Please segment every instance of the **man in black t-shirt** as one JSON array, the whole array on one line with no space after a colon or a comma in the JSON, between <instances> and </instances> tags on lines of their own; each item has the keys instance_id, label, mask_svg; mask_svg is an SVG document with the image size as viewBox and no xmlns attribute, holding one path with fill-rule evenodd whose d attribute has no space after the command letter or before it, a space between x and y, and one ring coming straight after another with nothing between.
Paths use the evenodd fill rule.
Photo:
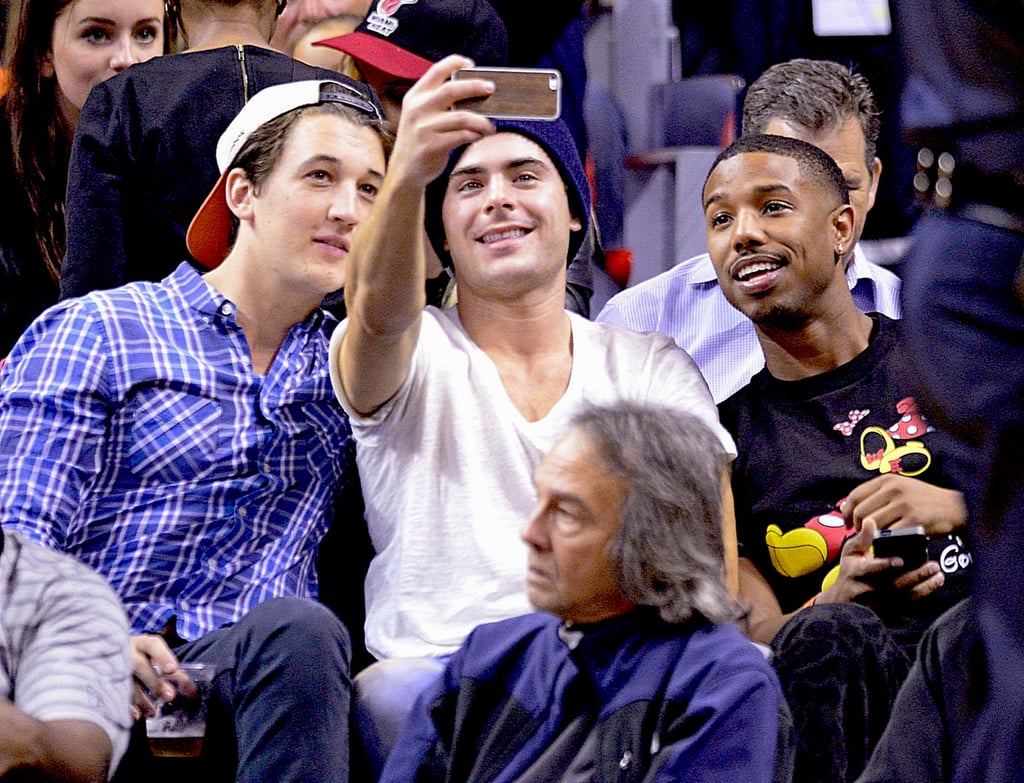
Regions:
<instances>
[{"instance_id":1,"label":"man in black t-shirt","mask_svg":"<svg viewBox=\"0 0 1024 783\"><path fill-rule=\"evenodd\" d=\"M740 555L740 596L751 605L750 636L770 645L800 733L796 776L802 780L842 780L855 778L884 725L892 698L909 665L901 647L911 649L928 623L965 594L969 555L962 537L966 514L957 485L960 457L956 442L935 429L917 409L897 322L857 310L844 277L841 260L852 239L854 215L841 173L829 156L810 144L774 136L754 135L744 137L720 155L705 183L704 198L709 251L725 297L753 321L767 364L749 385L719 406L722 422L736 439L738 455L732 471ZM871 550L875 530L921 525L929 537L930 558L924 565L904 571L901 559L874 557ZM858 714L858 726L843 725L843 715Z\"/></svg>"}]
</instances>

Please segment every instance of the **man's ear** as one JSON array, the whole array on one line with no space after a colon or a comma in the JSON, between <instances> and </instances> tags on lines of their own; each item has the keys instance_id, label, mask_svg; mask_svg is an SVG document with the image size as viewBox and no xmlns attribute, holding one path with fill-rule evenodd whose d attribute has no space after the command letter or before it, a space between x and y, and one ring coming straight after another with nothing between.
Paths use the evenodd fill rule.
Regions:
<instances>
[{"instance_id":1,"label":"man's ear","mask_svg":"<svg viewBox=\"0 0 1024 783\"><path fill-rule=\"evenodd\" d=\"M834 245L838 248L843 248L838 255L843 255L852 247L855 231L855 213L853 207L848 204L842 204L834 209L831 217L834 235Z\"/></svg>"},{"instance_id":2,"label":"man's ear","mask_svg":"<svg viewBox=\"0 0 1024 783\"><path fill-rule=\"evenodd\" d=\"M879 184L879 180L882 170L882 161L875 156L870 174L871 178L868 191L866 210L870 211L874 205L877 194Z\"/></svg>"},{"instance_id":3,"label":"man's ear","mask_svg":"<svg viewBox=\"0 0 1024 783\"><path fill-rule=\"evenodd\" d=\"M253 202L256 195L254 187L243 169L239 168L229 170L225 184L225 197L228 208L241 222L252 218L253 211Z\"/></svg>"}]
</instances>

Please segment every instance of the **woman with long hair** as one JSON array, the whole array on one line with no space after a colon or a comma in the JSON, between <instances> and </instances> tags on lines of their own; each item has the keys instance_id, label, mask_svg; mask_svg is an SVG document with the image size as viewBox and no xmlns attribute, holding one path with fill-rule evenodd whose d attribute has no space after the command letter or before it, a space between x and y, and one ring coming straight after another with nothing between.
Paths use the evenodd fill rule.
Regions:
<instances>
[{"instance_id":1,"label":"woman with long hair","mask_svg":"<svg viewBox=\"0 0 1024 783\"><path fill-rule=\"evenodd\" d=\"M0 100L0 189L6 213L0 224L0 357L5 356L30 321L58 298L60 268L66 247L65 196L68 164L74 131L80 109L93 86L134 64L164 53L166 38L163 0L11 0L8 10L3 60L9 82L6 94Z\"/></svg>"}]
</instances>

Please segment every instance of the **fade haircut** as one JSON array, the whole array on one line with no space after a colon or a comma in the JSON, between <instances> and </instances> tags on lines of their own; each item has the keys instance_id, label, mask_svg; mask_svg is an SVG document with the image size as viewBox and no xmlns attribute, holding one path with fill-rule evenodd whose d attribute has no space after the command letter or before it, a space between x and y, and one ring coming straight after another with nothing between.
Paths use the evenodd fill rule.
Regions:
<instances>
[{"instance_id":1,"label":"fade haircut","mask_svg":"<svg viewBox=\"0 0 1024 783\"><path fill-rule=\"evenodd\" d=\"M865 164L870 176L872 171L880 128L879 111L873 92L865 77L834 61L799 58L771 66L748 87L743 106L742 133L762 133L772 119L779 119L806 129L813 133L832 130L850 118L857 119L865 140Z\"/></svg>"},{"instance_id":2,"label":"fade haircut","mask_svg":"<svg viewBox=\"0 0 1024 783\"><path fill-rule=\"evenodd\" d=\"M716 168L724 161L741 154L763 152L781 155L797 161L802 174L817 183L822 189L835 195L842 204L849 204L849 192L843 174L833 159L821 149L804 141L787 137L767 134L744 135L720 153L713 163L702 188L702 192L706 191L707 183Z\"/></svg>"},{"instance_id":3,"label":"fade haircut","mask_svg":"<svg viewBox=\"0 0 1024 783\"><path fill-rule=\"evenodd\" d=\"M745 614L724 583L721 479L727 462L721 443L708 426L695 416L666 407L620 402L612 406L588 406L574 417L571 426L586 436L599 454L605 468L625 483L628 493L619 510L620 526L609 545L608 557L616 572L622 594L637 605L655 607L665 622L683 623L698 615L713 623L740 622Z\"/></svg>"}]
</instances>

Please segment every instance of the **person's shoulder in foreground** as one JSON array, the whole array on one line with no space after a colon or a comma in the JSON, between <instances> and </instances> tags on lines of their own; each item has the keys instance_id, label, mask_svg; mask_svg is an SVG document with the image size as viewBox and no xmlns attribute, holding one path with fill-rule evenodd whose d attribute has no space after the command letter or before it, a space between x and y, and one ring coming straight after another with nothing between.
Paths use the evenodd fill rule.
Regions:
<instances>
[{"instance_id":1,"label":"person's shoulder in foreground","mask_svg":"<svg viewBox=\"0 0 1024 783\"><path fill-rule=\"evenodd\" d=\"M0 685L0 723L5 727L0 742L0 778L13 768L44 768L47 763L102 781L116 767L128 744L131 675L128 657L128 627L124 609L107 583L94 571L70 557L30 542L16 532L0 530Z\"/></svg>"},{"instance_id":2,"label":"person's shoulder in foreground","mask_svg":"<svg viewBox=\"0 0 1024 783\"><path fill-rule=\"evenodd\" d=\"M590 734L600 750L576 748L607 773L626 766L692 781L772 780L779 727L780 688L774 672L762 653L735 627L698 621L668 625L649 609L638 609L614 619L576 628L551 615L538 613L478 627L451 660L440 680L422 696L413 716L425 710L440 718L435 722L410 720L386 767L382 781L407 780L403 773L423 758L425 747L443 751L439 758L461 773L470 762L478 769L504 770L495 780L516 780L518 775L545 769L547 749L565 741L572 726ZM459 740L447 748L436 724L450 719L460 729ZM503 716L480 724L457 717L468 706L467 716ZM428 762L421 766L428 780L445 776ZM581 714L580 699L588 705Z\"/></svg>"}]
</instances>

